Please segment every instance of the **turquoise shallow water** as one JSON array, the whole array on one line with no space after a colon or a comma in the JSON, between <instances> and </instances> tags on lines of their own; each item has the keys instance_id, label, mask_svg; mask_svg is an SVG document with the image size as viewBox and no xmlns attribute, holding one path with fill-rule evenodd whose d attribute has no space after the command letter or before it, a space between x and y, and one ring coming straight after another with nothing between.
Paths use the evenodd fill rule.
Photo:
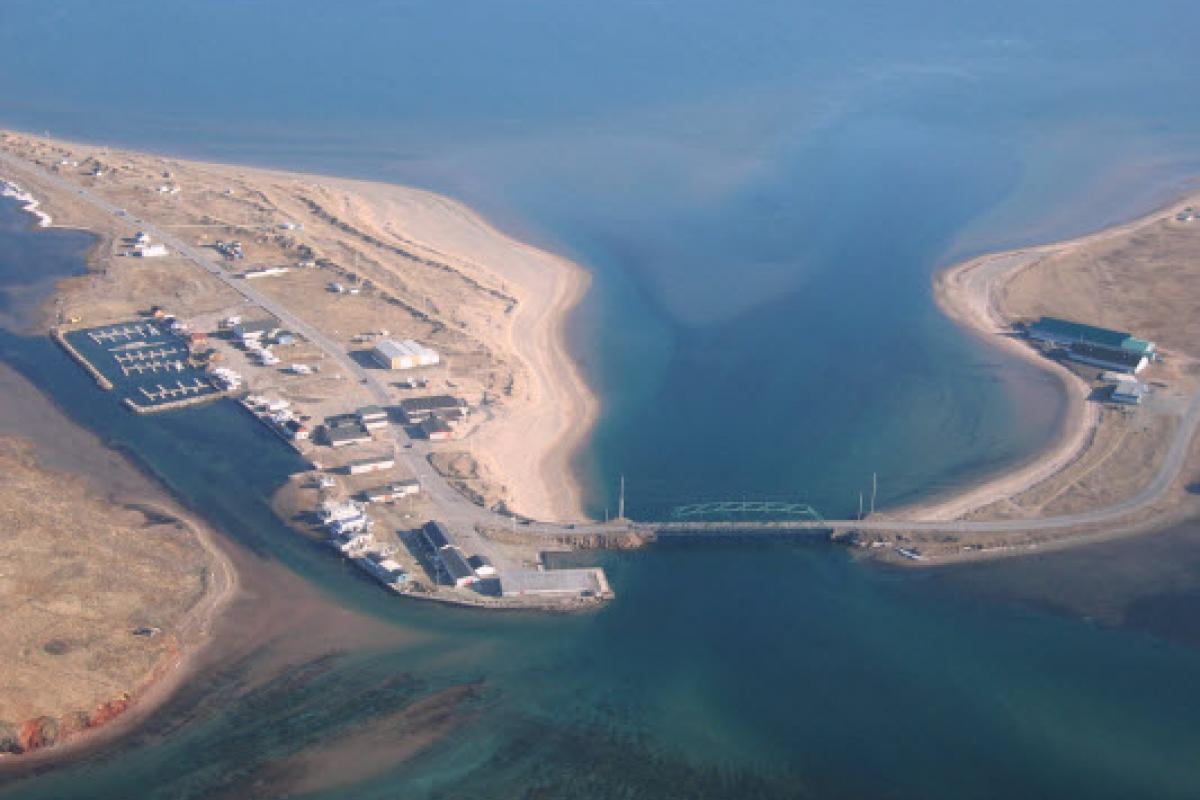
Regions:
<instances>
[{"instance_id":1,"label":"turquoise shallow water","mask_svg":"<svg viewBox=\"0 0 1200 800\"><path fill-rule=\"evenodd\" d=\"M1033 453L1059 417L1058 398L1041 377L963 337L933 309L927 282L936 265L985 248L1076 232L1146 207L1196 167L1194 4L1020 3L983 9L933 2L894 4L544 3L170 4L17 2L0 16L0 122L36 130L195 155L416 183L463 197L516 233L576 257L595 272L595 289L573 322L574 347L605 403L605 414L581 463L596 513L611 505L616 473L628 475L633 513L653 517L688 499L749 496L805 499L831 514L848 512L874 470L886 503L949 487ZM230 536L320 588L329 602L423 635L421 646L340 651L287 669L265 684L246 680L272 647L190 684L142 733L89 759L0 791L11 797L276 797L294 776L272 771L297 751L360 730L447 686L479 687L453 714L460 725L433 749L326 797L1196 797L1197 636L1179 621L1196 616L1198 560L1190 533L1075 555L932 575L863 568L838 550L804 547L669 547L605 558L620 599L599 614L578 618L498 617L397 603L277 524L263 498L293 466L284 447L229 406L215 406L143 421L121 411L49 343L7 333L0 350L80 422L131 453ZM86 240L65 232L29 232L7 205L0 228L0 272L7 283L70 267ZM342 753L323 768L336 775L353 760Z\"/></svg>"}]
</instances>

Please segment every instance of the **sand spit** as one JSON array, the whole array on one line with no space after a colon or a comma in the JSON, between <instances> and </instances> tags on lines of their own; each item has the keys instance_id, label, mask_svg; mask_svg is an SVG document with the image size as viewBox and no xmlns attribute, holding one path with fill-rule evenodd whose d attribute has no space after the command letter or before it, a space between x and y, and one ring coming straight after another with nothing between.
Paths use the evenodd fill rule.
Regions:
<instances>
[{"instance_id":1,"label":"sand spit","mask_svg":"<svg viewBox=\"0 0 1200 800\"><path fill-rule=\"evenodd\" d=\"M176 258L124 259L128 222L141 214L202 248L233 239L245 243L245 259L228 265L234 271L288 264L288 274L255 282L350 349L365 348L384 334L425 342L447 356L448 369L426 391L460 394L482 409L455 448L469 452L499 482L497 493L483 500L540 520L582 519L581 489L571 467L572 457L594 423L599 405L569 354L564 335L565 320L587 291L590 275L576 264L508 237L463 205L433 193L386 184L191 161L10 133L0 134L0 146L24 161L67 178L121 206L125 220L115 220L51 185L38 185L36 172L15 175L65 222L98 233L107 244L93 259L93 275L66 284L62 299L66 313L110 321L143 310L150 301L190 315L238 307L239 299L190 272L169 269Z\"/></svg>"},{"instance_id":2,"label":"sand spit","mask_svg":"<svg viewBox=\"0 0 1200 800\"><path fill-rule=\"evenodd\" d=\"M886 517L932 521L1037 518L1112 506L1146 486L1157 473L1188 401L1200 390L1200 264L1200 224L1184 212L1200 202L1200 197L1191 196L1137 219L1075 239L976 257L943 270L933 278L934 297L942 311L973 335L1050 373L1068 396L1067 412L1058 432L1040 453L1013 469L951 495L889 511ZM1013 332L1016 323L1049 314L1132 332L1158 342L1164 358L1138 377L1153 386L1152 398L1136 409L1118 408L1096 401L1098 369L1051 360ZM1084 529L1038 534L972 534L968 537L916 535L897 538L919 546L922 557L901 559L911 565L1015 555L1090 542L1160 528L1200 509L1187 485L1200 465L1200 449L1192 442L1188 464L1167 498L1102 530ZM882 544L881 537L862 537L859 544Z\"/></svg>"}]
</instances>

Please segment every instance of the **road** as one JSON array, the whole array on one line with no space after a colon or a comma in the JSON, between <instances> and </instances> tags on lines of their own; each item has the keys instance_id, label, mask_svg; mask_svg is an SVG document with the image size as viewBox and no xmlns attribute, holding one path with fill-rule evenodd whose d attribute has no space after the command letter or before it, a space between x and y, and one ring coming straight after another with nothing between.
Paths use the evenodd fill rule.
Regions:
<instances>
[{"instance_id":1,"label":"road","mask_svg":"<svg viewBox=\"0 0 1200 800\"><path fill-rule=\"evenodd\" d=\"M277 300L254 288L251 283L226 271L219 256L210 250L196 246L147 219L128 214L123 208L91 190L4 152L0 152L0 162L17 176L69 193L97 210L128 223L130 235L141 230L223 283L249 302L278 319L282 325L314 344L331 360L366 389L374 402L384 407L392 405L389 392L374 370L366 369L352 357L346 348L294 313ZM476 532L476 526L502 527L512 525L512 519L475 505L453 488L427 461L428 445L423 441L412 441L401 426L393 424L388 427L393 437L397 460L408 468L438 509L439 518L454 532L465 552L486 554L498 567L511 566L506 558ZM544 533L571 530L563 526L544 524L537 526Z\"/></svg>"},{"instance_id":2,"label":"road","mask_svg":"<svg viewBox=\"0 0 1200 800\"><path fill-rule=\"evenodd\" d=\"M615 535L631 531L758 531L763 533L808 530L847 529L889 532L936 532L962 534L1057 530L1116 523L1160 500L1181 472L1200 421L1200 389L1189 402L1162 465L1150 483L1130 497L1110 506L1073 514L1028 519L931 521L886 519L716 523L588 523L572 525L539 521L517 527L523 533L562 539ZM228 273L214 254L196 246L146 220L126 215L123 209L94 192L0 150L0 162L15 173L72 194L101 211L128 220L131 232L142 229L320 348L331 359L365 387L378 405L391 405L388 389L374 373L354 360L344 347L244 280ZM514 524L512 519L472 504L430 466L427 443L411 440L400 426L391 425L398 461L405 464L437 507L442 520L464 539L464 549L486 554L499 564L505 561L475 530L476 526L504 528Z\"/></svg>"}]
</instances>

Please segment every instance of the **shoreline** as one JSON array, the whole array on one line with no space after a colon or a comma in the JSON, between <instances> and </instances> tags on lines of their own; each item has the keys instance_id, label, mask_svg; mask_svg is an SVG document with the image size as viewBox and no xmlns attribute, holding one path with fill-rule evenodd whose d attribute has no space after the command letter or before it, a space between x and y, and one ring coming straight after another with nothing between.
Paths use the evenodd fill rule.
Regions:
<instances>
[{"instance_id":1,"label":"shoreline","mask_svg":"<svg viewBox=\"0 0 1200 800\"><path fill-rule=\"evenodd\" d=\"M1093 387L1077 373L1036 351L1023 339L1012 334L1012 326L1020 316L1007 313L998 300L1011 283L1049 258L1073 255L1087 247L1118 240L1167 219L1200 199L1192 189L1153 209L1128 220L1072 238L973 256L938 270L932 277L932 293L939 310L960 328L989 346L1012 354L1054 378L1063 391L1068 406L1049 444L1014 466L958 488L880 512L881 519L935 521L963 520L995 503L1011 499L1057 477L1088 457L1102 427L1101 408L1088 399ZM1069 536L1030 544L1000 544L957 553L941 553L921 559L887 559L906 567L942 566L1053 551L1156 531L1192 516L1194 511L1169 505L1153 510L1149 517L1131 518L1104 530L1072 532ZM1187 355L1175 353L1186 363L1195 361Z\"/></svg>"},{"instance_id":2,"label":"shoreline","mask_svg":"<svg viewBox=\"0 0 1200 800\"><path fill-rule=\"evenodd\" d=\"M11 402L11 418L0 418L0 423L8 434L29 445L40 468L81 481L93 491L108 497L114 504L135 504L159 513L184 526L210 560L206 573L203 594L180 621L174 633L178 648L158 662L147 675L102 707L107 712L98 723L72 733L67 738L17 754L0 756L0 776L10 767L19 771L75 755L125 735L170 700L194 672L215 641L212 630L241 591L240 576L229 553L225 551L214 532L177 501L151 473L124 454L103 444L95 434L73 422L29 380L6 364L0 363L0 393ZM100 471L83 468L99 458L106 466ZM37 410L30 397L46 398L46 408ZM29 425L32 416L42 417Z\"/></svg>"},{"instance_id":3,"label":"shoreline","mask_svg":"<svg viewBox=\"0 0 1200 800\"><path fill-rule=\"evenodd\" d=\"M396 228L385 222L384 229L408 241L432 248L434 252L496 276L518 299L514 319L524 324L509 327L509 343L534 383L531 399L476 434L496 460L490 465L510 487L513 507L534 518L567 520L587 517L582 506L583 482L571 466L600 415L600 402L571 353L566 333L570 315L584 299L592 283L591 272L578 263L507 235L474 210L454 198L421 189L380 182L325 176L305 176L353 193L373 205L371 212L380 218L405 220ZM555 277L549 291L543 286L546 273ZM454 235L446 235L447 223L460 227ZM530 436L541 436L537 447L529 448ZM537 483L520 476L538 475Z\"/></svg>"},{"instance_id":4,"label":"shoreline","mask_svg":"<svg viewBox=\"0 0 1200 800\"><path fill-rule=\"evenodd\" d=\"M469 280L483 279L481 289L494 293L497 288L516 298L515 312L503 320L502 338L509 354L523 366L528 386L520 402L504 406L464 444L509 489L508 506L533 519L572 521L588 519L583 507L584 481L572 466L599 416L599 401L570 350L566 332L571 314L583 300L591 284L591 272L573 261L514 238L456 199L426 190L388 183L262 167L217 163L34 135L0 128L0 138L96 152L107 160L124 157L185 166L212 175L245 182L277 195L284 205L297 199L285 193L311 186L322 199L340 203L349 223L416 253L450 263ZM102 237L103 233L80 224L72 225ZM93 276L99 259L87 259ZM47 196L46 203L70 199Z\"/></svg>"}]
</instances>

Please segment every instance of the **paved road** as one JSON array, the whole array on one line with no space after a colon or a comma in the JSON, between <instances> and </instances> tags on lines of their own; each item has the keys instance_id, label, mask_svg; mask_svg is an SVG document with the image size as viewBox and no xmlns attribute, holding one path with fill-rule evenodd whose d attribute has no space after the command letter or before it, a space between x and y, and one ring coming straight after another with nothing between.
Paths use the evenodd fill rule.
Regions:
<instances>
[{"instance_id":1,"label":"paved road","mask_svg":"<svg viewBox=\"0 0 1200 800\"><path fill-rule=\"evenodd\" d=\"M978 521L911 521L880 519L854 520L794 521L762 523L698 523L588 524L571 525L537 522L517 527L522 531L555 539L618 534L631 529L645 531L758 531L764 533L837 528L870 531L939 532L963 534L1070 529L1079 526L1115 523L1161 499L1183 468L1200 420L1200 389L1189 402L1160 469L1150 483L1134 495L1114 505L1080 513L1043 518ZM346 349L279 303L228 272L211 252L193 245L143 219L127 216L131 228L144 230L278 319L287 327L311 341L364 386L379 405L390 405L389 393L379 378L352 358ZM513 523L510 518L478 507L454 490L427 462L428 445L410 440L401 427L392 425L398 460L406 465L432 499L446 523L465 538L465 548L497 558L493 547L474 532L475 526L507 527ZM69 192L98 209L114 215L123 214L122 209L96 193L2 151L0 161L14 173L32 176L35 180Z\"/></svg>"}]
</instances>

